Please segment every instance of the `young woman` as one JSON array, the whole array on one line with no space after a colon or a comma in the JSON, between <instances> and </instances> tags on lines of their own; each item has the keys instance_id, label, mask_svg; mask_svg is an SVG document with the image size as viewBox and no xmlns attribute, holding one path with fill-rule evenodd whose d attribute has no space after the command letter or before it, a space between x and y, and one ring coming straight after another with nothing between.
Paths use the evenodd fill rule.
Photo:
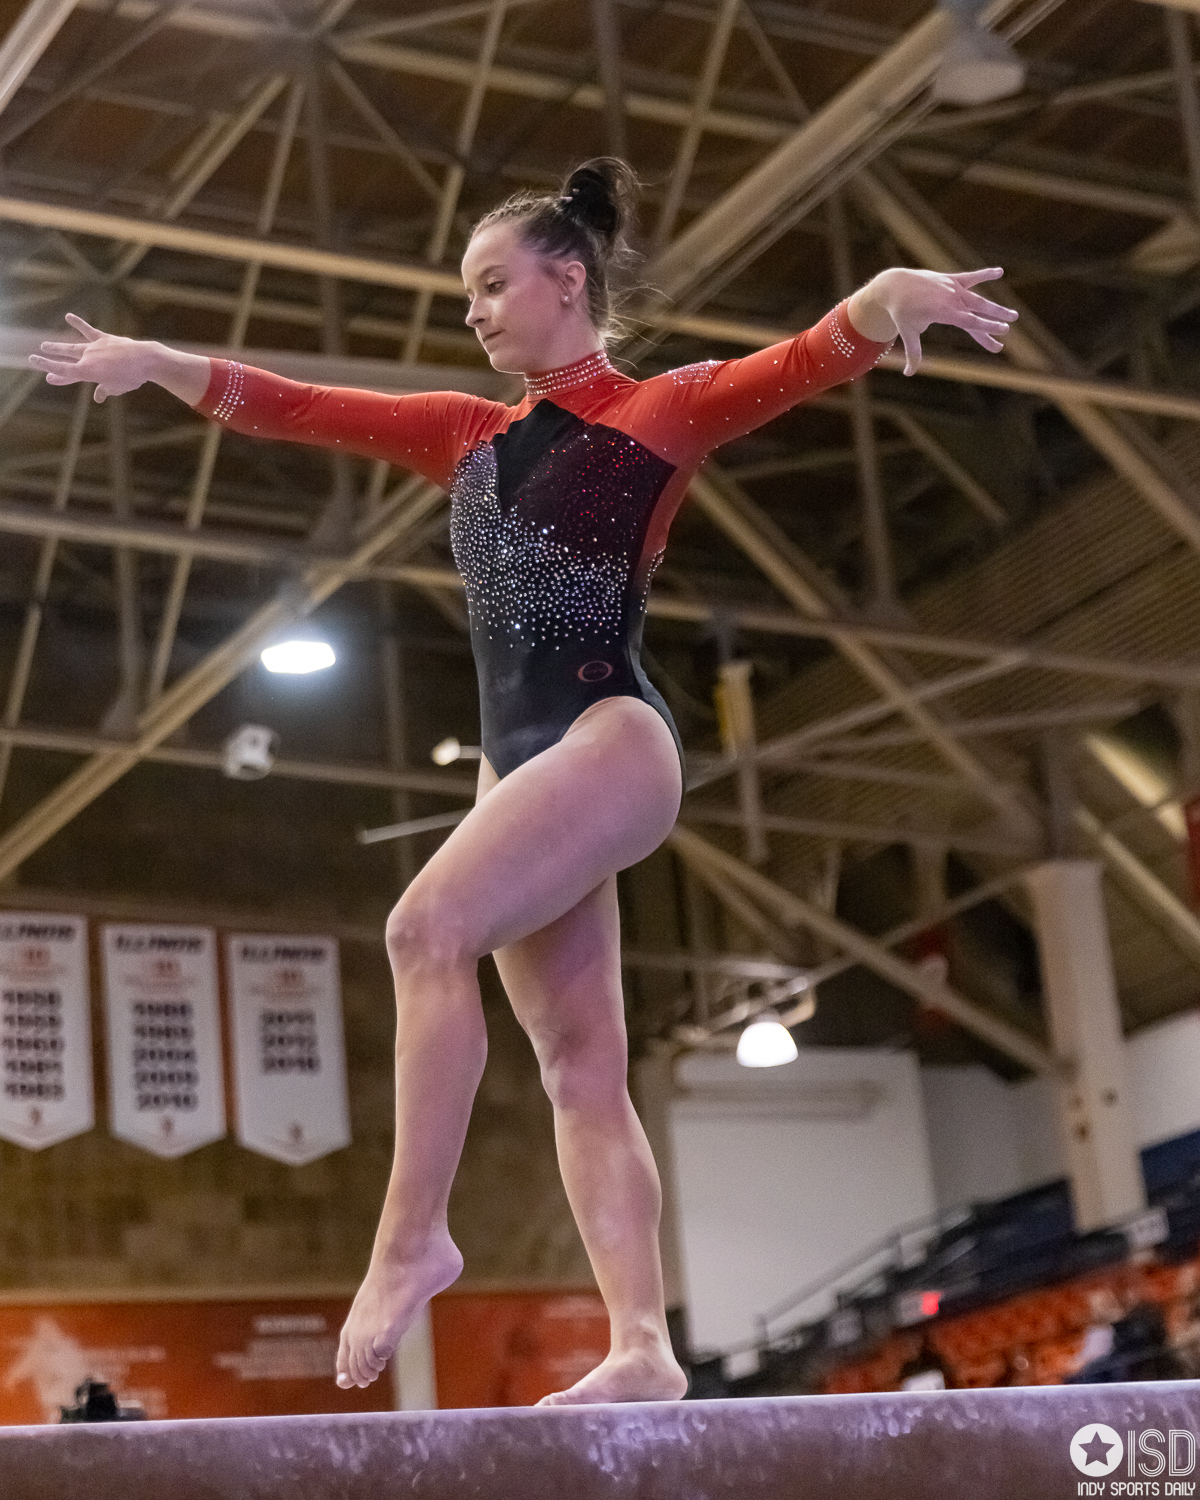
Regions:
<instances>
[{"instance_id":1,"label":"young woman","mask_svg":"<svg viewBox=\"0 0 1200 1500\"><path fill-rule=\"evenodd\" d=\"M483 752L476 805L404 892L386 927L397 1001L395 1158L370 1265L340 1338L338 1385L365 1386L381 1373L418 1310L459 1275L463 1261L447 1230L447 1201L487 1049L476 974L479 958L492 952L517 1017L531 1038L553 1107L561 1175L611 1320L611 1351L598 1367L549 1404L681 1398L687 1383L667 1340L657 1236L661 1192L653 1160L628 1095L615 875L655 851L675 822L682 790L681 745L667 708L638 665L646 592L673 517L703 456L818 392L868 371L898 335L915 370L923 330L935 321L956 325L993 353L1016 315L972 290L1000 270L945 275L900 269L884 271L804 334L741 359L698 364L639 382L613 369L604 350L610 319L609 270L623 258L636 180L623 162L601 158L575 170L559 195L513 197L476 225L462 263L467 319L497 371L525 375L526 397L514 407L451 393L389 396L300 385L242 365L103 334L72 315L81 343L48 343L31 362L53 383L96 382L96 401L155 381L210 418L240 432L337 448L414 470L450 489L453 551L465 581L480 685Z\"/></svg>"}]
</instances>

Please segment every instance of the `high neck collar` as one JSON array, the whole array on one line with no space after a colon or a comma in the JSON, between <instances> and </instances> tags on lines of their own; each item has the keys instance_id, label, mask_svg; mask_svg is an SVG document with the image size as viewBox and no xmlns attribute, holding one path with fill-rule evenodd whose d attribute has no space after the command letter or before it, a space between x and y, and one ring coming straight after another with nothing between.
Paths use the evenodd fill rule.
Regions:
<instances>
[{"instance_id":1,"label":"high neck collar","mask_svg":"<svg viewBox=\"0 0 1200 1500\"><path fill-rule=\"evenodd\" d=\"M587 384L613 371L606 350L600 349L571 364L557 369L525 374L526 395L533 400Z\"/></svg>"}]
</instances>

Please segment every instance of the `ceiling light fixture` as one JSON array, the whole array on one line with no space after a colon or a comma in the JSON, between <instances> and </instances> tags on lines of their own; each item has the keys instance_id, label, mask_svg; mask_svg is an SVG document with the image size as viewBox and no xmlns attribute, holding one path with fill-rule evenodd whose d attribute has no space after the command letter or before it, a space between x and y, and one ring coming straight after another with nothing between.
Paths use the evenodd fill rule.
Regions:
<instances>
[{"instance_id":1,"label":"ceiling light fixture","mask_svg":"<svg viewBox=\"0 0 1200 1500\"><path fill-rule=\"evenodd\" d=\"M1000 100L1020 92L1024 85L1026 74L1025 64L1009 42L986 28L980 21L986 0L943 0L943 7L955 17L956 33L944 53L932 85L933 98L939 102L963 106L973 106Z\"/></svg>"},{"instance_id":2,"label":"ceiling light fixture","mask_svg":"<svg viewBox=\"0 0 1200 1500\"><path fill-rule=\"evenodd\" d=\"M331 646L325 641L311 638L288 640L266 648L261 654L262 665L269 671L278 674L306 674L325 669L333 665L337 658Z\"/></svg>"},{"instance_id":3,"label":"ceiling light fixture","mask_svg":"<svg viewBox=\"0 0 1200 1500\"><path fill-rule=\"evenodd\" d=\"M741 1032L736 1051L736 1061L743 1066L758 1068L779 1066L794 1061L799 1053L792 1035L772 1012L754 1021Z\"/></svg>"}]
</instances>

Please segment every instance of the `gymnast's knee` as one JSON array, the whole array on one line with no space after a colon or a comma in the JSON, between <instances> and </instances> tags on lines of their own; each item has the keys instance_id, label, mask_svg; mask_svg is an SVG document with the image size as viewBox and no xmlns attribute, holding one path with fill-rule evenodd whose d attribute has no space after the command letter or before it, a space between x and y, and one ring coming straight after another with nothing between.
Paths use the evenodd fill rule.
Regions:
<instances>
[{"instance_id":1,"label":"gymnast's knee","mask_svg":"<svg viewBox=\"0 0 1200 1500\"><path fill-rule=\"evenodd\" d=\"M627 1085L627 1056L624 1035L609 1034L606 1027L604 1033L557 1032L534 1040L544 1088L556 1111L609 1113L630 1108Z\"/></svg>"},{"instance_id":2,"label":"gymnast's knee","mask_svg":"<svg viewBox=\"0 0 1200 1500\"><path fill-rule=\"evenodd\" d=\"M389 915L385 931L386 946L393 969L398 972L425 969L443 970L475 965L480 956L472 939L471 925L466 914L452 896L423 892L415 883L401 898Z\"/></svg>"}]
</instances>

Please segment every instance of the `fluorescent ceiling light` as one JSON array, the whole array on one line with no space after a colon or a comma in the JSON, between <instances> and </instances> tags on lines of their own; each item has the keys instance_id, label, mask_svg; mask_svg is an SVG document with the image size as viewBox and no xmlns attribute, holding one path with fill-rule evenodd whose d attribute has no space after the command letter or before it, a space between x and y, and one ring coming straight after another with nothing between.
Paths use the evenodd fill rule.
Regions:
<instances>
[{"instance_id":1,"label":"fluorescent ceiling light","mask_svg":"<svg viewBox=\"0 0 1200 1500\"><path fill-rule=\"evenodd\" d=\"M261 660L265 668L272 673L305 674L328 668L334 664L336 657L332 648L327 642L311 639L297 639L279 643L263 650Z\"/></svg>"},{"instance_id":2,"label":"fluorescent ceiling light","mask_svg":"<svg viewBox=\"0 0 1200 1500\"><path fill-rule=\"evenodd\" d=\"M789 1032L778 1019L773 1016L755 1021L746 1027L740 1035L736 1051L736 1060L744 1067L770 1067L782 1065L795 1060L799 1051Z\"/></svg>"}]
</instances>

